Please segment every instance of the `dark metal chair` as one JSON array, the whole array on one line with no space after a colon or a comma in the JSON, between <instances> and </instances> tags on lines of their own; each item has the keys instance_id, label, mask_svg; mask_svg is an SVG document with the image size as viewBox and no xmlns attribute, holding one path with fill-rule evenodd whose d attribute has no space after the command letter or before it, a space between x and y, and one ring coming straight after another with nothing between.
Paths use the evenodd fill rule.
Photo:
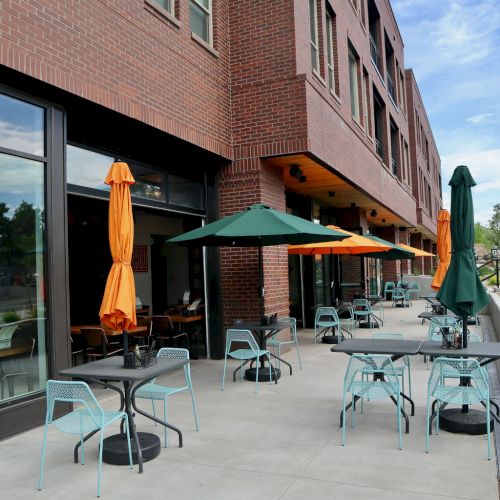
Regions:
<instances>
[{"instance_id":1,"label":"dark metal chair","mask_svg":"<svg viewBox=\"0 0 500 500\"><path fill-rule=\"evenodd\" d=\"M123 352L123 350L121 342L113 341L109 341L103 328L82 328L81 333L86 346L85 349L84 356L88 361L88 358L95 359L103 358L115 355Z\"/></svg>"},{"instance_id":2,"label":"dark metal chair","mask_svg":"<svg viewBox=\"0 0 500 500\"><path fill-rule=\"evenodd\" d=\"M178 343L180 339L182 339L183 347L189 350L189 338L187 332L179 332L175 330L171 318L167 315L151 315L152 325L152 338L162 347L169 347L169 343L174 347L179 347Z\"/></svg>"}]
</instances>

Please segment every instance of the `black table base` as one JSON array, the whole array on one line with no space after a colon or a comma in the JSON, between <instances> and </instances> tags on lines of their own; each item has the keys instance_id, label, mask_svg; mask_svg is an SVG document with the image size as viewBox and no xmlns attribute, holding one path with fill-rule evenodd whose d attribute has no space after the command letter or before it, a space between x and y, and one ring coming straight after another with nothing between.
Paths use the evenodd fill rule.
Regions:
<instances>
[{"instance_id":1,"label":"black table base","mask_svg":"<svg viewBox=\"0 0 500 500\"><path fill-rule=\"evenodd\" d=\"M376 321L362 321L364 322L359 322L358 327L363 329L367 329L369 328L371 329L380 327L378 322Z\"/></svg>"},{"instance_id":2,"label":"black table base","mask_svg":"<svg viewBox=\"0 0 500 500\"><path fill-rule=\"evenodd\" d=\"M337 335L326 335L321 338L321 342L325 344L339 344L341 341L342 343L343 338Z\"/></svg>"},{"instance_id":3,"label":"black table base","mask_svg":"<svg viewBox=\"0 0 500 500\"><path fill-rule=\"evenodd\" d=\"M260 382L269 382L269 372L270 368L267 366L259 367L259 371L258 380ZM248 368L245 372L245 379L251 381L256 381L256 372L257 372L256 368ZM271 371L271 381L277 381L281 376L281 370L278 368L272 368Z\"/></svg>"},{"instance_id":4,"label":"black table base","mask_svg":"<svg viewBox=\"0 0 500 500\"><path fill-rule=\"evenodd\" d=\"M105 463L116 465L129 465L127 438L126 434L117 434L108 437L103 440L103 453L102 458ZM161 450L161 439L156 435L151 433L141 432L137 433L142 454L142 461L145 462L152 460L160 454ZM131 439L132 457L133 464L138 464L139 460L135 441Z\"/></svg>"},{"instance_id":5,"label":"black table base","mask_svg":"<svg viewBox=\"0 0 500 500\"><path fill-rule=\"evenodd\" d=\"M393 305L395 306L393 307L402 308L410 307L410 303L397 303Z\"/></svg>"},{"instance_id":6,"label":"black table base","mask_svg":"<svg viewBox=\"0 0 500 500\"><path fill-rule=\"evenodd\" d=\"M439 419L439 427L446 431L454 433L466 433L472 435L482 435L487 433L486 416L486 412L479 410L470 409L465 413L459 408L440 410ZM491 431L493 428L494 420L490 415L490 421Z\"/></svg>"}]
</instances>

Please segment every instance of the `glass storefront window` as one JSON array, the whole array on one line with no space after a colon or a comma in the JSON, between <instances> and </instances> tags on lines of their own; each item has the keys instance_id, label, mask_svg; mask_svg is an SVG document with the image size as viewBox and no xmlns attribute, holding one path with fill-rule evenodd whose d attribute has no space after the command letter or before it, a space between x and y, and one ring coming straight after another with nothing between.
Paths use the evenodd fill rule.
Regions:
<instances>
[{"instance_id":1,"label":"glass storefront window","mask_svg":"<svg viewBox=\"0 0 500 500\"><path fill-rule=\"evenodd\" d=\"M44 285L45 225L45 163L0 152L0 172L2 179L0 186L0 381L1 385L0 402L44 389L47 379L45 289Z\"/></svg>"},{"instance_id":2,"label":"glass storefront window","mask_svg":"<svg viewBox=\"0 0 500 500\"><path fill-rule=\"evenodd\" d=\"M5 148L39 156L45 156L45 147L44 128L45 113L43 108L11 97L0 93L0 146Z\"/></svg>"},{"instance_id":3,"label":"glass storefront window","mask_svg":"<svg viewBox=\"0 0 500 500\"><path fill-rule=\"evenodd\" d=\"M68 184L105 191L109 191L110 187L103 183L111 165L114 161L114 157L70 145L67 145L67 180Z\"/></svg>"},{"instance_id":4,"label":"glass storefront window","mask_svg":"<svg viewBox=\"0 0 500 500\"><path fill-rule=\"evenodd\" d=\"M168 177L168 199L169 203L176 205L198 209L205 209L204 196L204 188L203 183L169 174Z\"/></svg>"},{"instance_id":5,"label":"glass storefront window","mask_svg":"<svg viewBox=\"0 0 500 500\"><path fill-rule=\"evenodd\" d=\"M131 196L146 199L153 201L162 202L166 202L165 183L165 177L164 173L147 167L134 164L129 164L133 176L136 182L135 184L130 186Z\"/></svg>"}]
</instances>

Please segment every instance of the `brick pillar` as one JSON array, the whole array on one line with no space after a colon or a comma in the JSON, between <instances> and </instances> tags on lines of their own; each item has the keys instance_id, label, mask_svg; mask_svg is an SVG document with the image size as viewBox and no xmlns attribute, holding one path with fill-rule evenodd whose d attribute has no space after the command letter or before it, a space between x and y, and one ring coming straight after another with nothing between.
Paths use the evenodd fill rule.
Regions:
<instances>
[{"instance_id":1,"label":"brick pillar","mask_svg":"<svg viewBox=\"0 0 500 500\"><path fill-rule=\"evenodd\" d=\"M364 273L363 258L346 255L341 255L339 260L341 269L340 273L343 283L359 283L359 289L352 287L345 287L341 289L342 296L342 300L350 301L354 298L354 294L359 292L359 290L364 291L366 286ZM360 229L363 234L367 232L367 227L366 210L356 207L340 209L336 212L336 224L340 227L350 230Z\"/></svg>"},{"instance_id":2,"label":"brick pillar","mask_svg":"<svg viewBox=\"0 0 500 500\"><path fill-rule=\"evenodd\" d=\"M424 257L416 257L413 262L412 269L414 274L424 274ZM419 233L412 233L410 237L410 245L414 247L419 249L423 249L423 245L422 234L418 232Z\"/></svg>"},{"instance_id":3,"label":"brick pillar","mask_svg":"<svg viewBox=\"0 0 500 500\"><path fill-rule=\"evenodd\" d=\"M237 160L221 171L219 178L219 217L224 217L242 210L255 203L262 203L282 211L286 210L284 185L278 173L259 158ZM235 319L242 319L246 321L257 321L259 317L258 274L258 249L253 247L244 247L238 248L220 247L221 273L221 297L224 328L232 325ZM265 295L264 308L266 314L277 312L279 316L289 315L288 253L286 245L263 247L263 266Z\"/></svg>"},{"instance_id":4,"label":"brick pillar","mask_svg":"<svg viewBox=\"0 0 500 500\"><path fill-rule=\"evenodd\" d=\"M400 260L383 260L382 263L383 274L382 278L384 283L388 281L396 282L400 280ZM387 227L376 227L376 235L384 239L393 243L396 243L400 241L396 239L398 235L399 229L392 226Z\"/></svg>"},{"instance_id":5,"label":"brick pillar","mask_svg":"<svg viewBox=\"0 0 500 500\"><path fill-rule=\"evenodd\" d=\"M432 257L425 257L423 258L424 262L424 274L430 275L432 270ZM428 252L434 253L431 248L431 240L429 239L424 239L423 242L423 249Z\"/></svg>"},{"instance_id":6,"label":"brick pillar","mask_svg":"<svg viewBox=\"0 0 500 500\"><path fill-rule=\"evenodd\" d=\"M400 229L396 229L397 243L401 243L409 245L409 232L405 227L402 231L401 227ZM401 268L403 274L411 274L412 264L412 259L406 259L401 261L400 262Z\"/></svg>"}]
</instances>

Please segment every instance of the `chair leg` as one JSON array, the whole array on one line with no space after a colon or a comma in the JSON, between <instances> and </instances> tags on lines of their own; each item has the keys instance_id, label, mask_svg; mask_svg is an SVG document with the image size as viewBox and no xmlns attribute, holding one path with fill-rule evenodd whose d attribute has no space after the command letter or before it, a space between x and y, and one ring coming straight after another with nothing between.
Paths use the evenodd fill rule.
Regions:
<instances>
[{"instance_id":1,"label":"chair leg","mask_svg":"<svg viewBox=\"0 0 500 500\"><path fill-rule=\"evenodd\" d=\"M272 378L273 368L271 364L271 357L268 353L267 355L269 367L269 384L272 385ZM278 355L279 357L279 349L279 345L278 348Z\"/></svg>"},{"instance_id":2,"label":"chair leg","mask_svg":"<svg viewBox=\"0 0 500 500\"><path fill-rule=\"evenodd\" d=\"M193 411L195 423L196 431L199 431L198 419L196 407L196 403L193 389L192 384L190 373L191 372L187 371L186 378L187 383L191 396Z\"/></svg>"},{"instance_id":3,"label":"chair leg","mask_svg":"<svg viewBox=\"0 0 500 500\"><path fill-rule=\"evenodd\" d=\"M428 395L427 402L427 409L426 428L425 447L426 454L427 453L429 453L429 437L430 417L430 399Z\"/></svg>"},{"instance_id":4,"label":"chair leg","mask_svg":"<svg viewBox=\"0 0 500 500\"><path fill-rule=\"evenodd\" d=\"M44 470L45 464L46 450L47 436L48 424L46 420L44 431L43 443L42 448L42 452L40 468L39 480L38 485L38 490L42 491L44 476Z\"/></svg>"},{"instance_id":5,"label":"chair leg","mask_svg":"<svg viewBox=\"0 0 500 500\"><path fill-rule=\"evenodd\" d=\"M167 396L165 396L163 402L164 409L163 416L164 421L167 422ZM168 427L164 426L164 448L167 448L168 444L167 437L167 428Z\"/></svg>"},{"instance_id":6,"label":"chair leg","mask_svg":"<svg viewBox=\"0 0 500 500\"><path fill-rule=\"evenodd\" d=\"M489 397L486 402L486 416L487 422L486 420L487 428L487 456L488 460L491 460L491 443L490 422L491 418L490 413L490 402Z\"/></svg>"},{"instance_id":7,"label":"chair leg","mask_svg":"<svg viewBox=\"0 0 500 500\"><path fill-rule=\"evenodd\" d=\"M346 412L346 403L345 405L346 394L345 387L343 393L342 412L342 446L345 446L346 434L345 428L346 428L345 416Z\"/></svg>"},{"instance_id":8,"label":"chair leg","mask_svg":"<svg viewBox=\"0 0 500 500\"><path fill-rule=\"evenodd\" d=\"M303 369L302 364L300 353L298 341L297 336L295 340L295 341L297 352L299 364L299 368L302 370Z\"/></svg>"},{"instance_id":9,"label":"chair leg","mask_svg":"<svg viewBox=\"0 0 500 500\"><path fill-rule=\"evenodd\" d=\"M152 397L151 401L152 405L152 412L154 417L156 418L155 405L155 401ZM156 421L154 421L154 425L156 426L158 425Z\"/></svg>"},{"instance_id":10,"label":"chair leg","mask_svg":"<svg viewBox=\"0 0 500 500\"><path fill-rule=\"evenodd\" d=\"M226 370L227 359L227 355L226 353L224 360L224 365L222 379L221 386L221 390L224 391L225 374Z\"/></svg>"},{"instance_id":11,"label":"chair leg","mask_svg":"<svg viewBox=\"0 0 500 500\"><path fill-rule=\"evenodd\" d=\"M103 436L104 432L102 428L100 431L100 444L99 448L98 469L98 476L97 493L97 497L101 497L101 485L102 467L102 463L103 441Z\"/></svg>"},{"instance_id":12,"label":"chair leg","mask_svg":"<svg viewBox=\"0 0 500 500\"><path fill-rule=\"evenodd\" d=\"M256 362L256 379L255 392L257 395L258 389L259 371L259 358L257 355ZM240 372L242 371L240 368Z\"/></svg>"},{"instance_id":13,"label":"chair leg","mask_svg":"<svg viewBox=\"0 0 500 500\"><path fill-rule=\"evenodd\" d=\"M80 440L81 456L81 464L84 465L85 463L85 446L83 432L80 436Z\"/></svg>"},{"instance_id":14,"label":"chair leg","mask_svg":"<svg viewBox=\"0 0 500 500\"><path fill-rule=\"evenodd\" d=\"M408 364L408 387L409 395L410 399L412 399L412 395L411 378L411 374L410 361Z\"/></svg>"},{"instance_id":15,"label":"chair leg","mask_svg":"<svg viewBox=\"0 0 500 500\"><path fill-rule=\"evenodd\" d=\"M398 392L397 399L397 420L399 439L399 448L401 451L402 447L402 439L401 418L401 397L400 392Z\"/></svg>"},{"instance_id":16,"label":"chair leg","mask_svg":"<svg viewBox=\"0 0 500 500\"><path fill-rule=\"evenodd\" d=\"M126 431L128 447L129 463L129 469L133 469L132 455L131 446L130 432L128 420L128 415L125 415L125 419Z\"/></svg>"},{"instance_id":17,"label":"chair leg","mask_svg":"<svg viewBox=\"0 0 500 500\"><path fill-rule=\"evenodd\" d=\"M351 405L351 428L354 428L355 426L355 399L354 394L352 394Z\"/></svg>"}]
</instances>

